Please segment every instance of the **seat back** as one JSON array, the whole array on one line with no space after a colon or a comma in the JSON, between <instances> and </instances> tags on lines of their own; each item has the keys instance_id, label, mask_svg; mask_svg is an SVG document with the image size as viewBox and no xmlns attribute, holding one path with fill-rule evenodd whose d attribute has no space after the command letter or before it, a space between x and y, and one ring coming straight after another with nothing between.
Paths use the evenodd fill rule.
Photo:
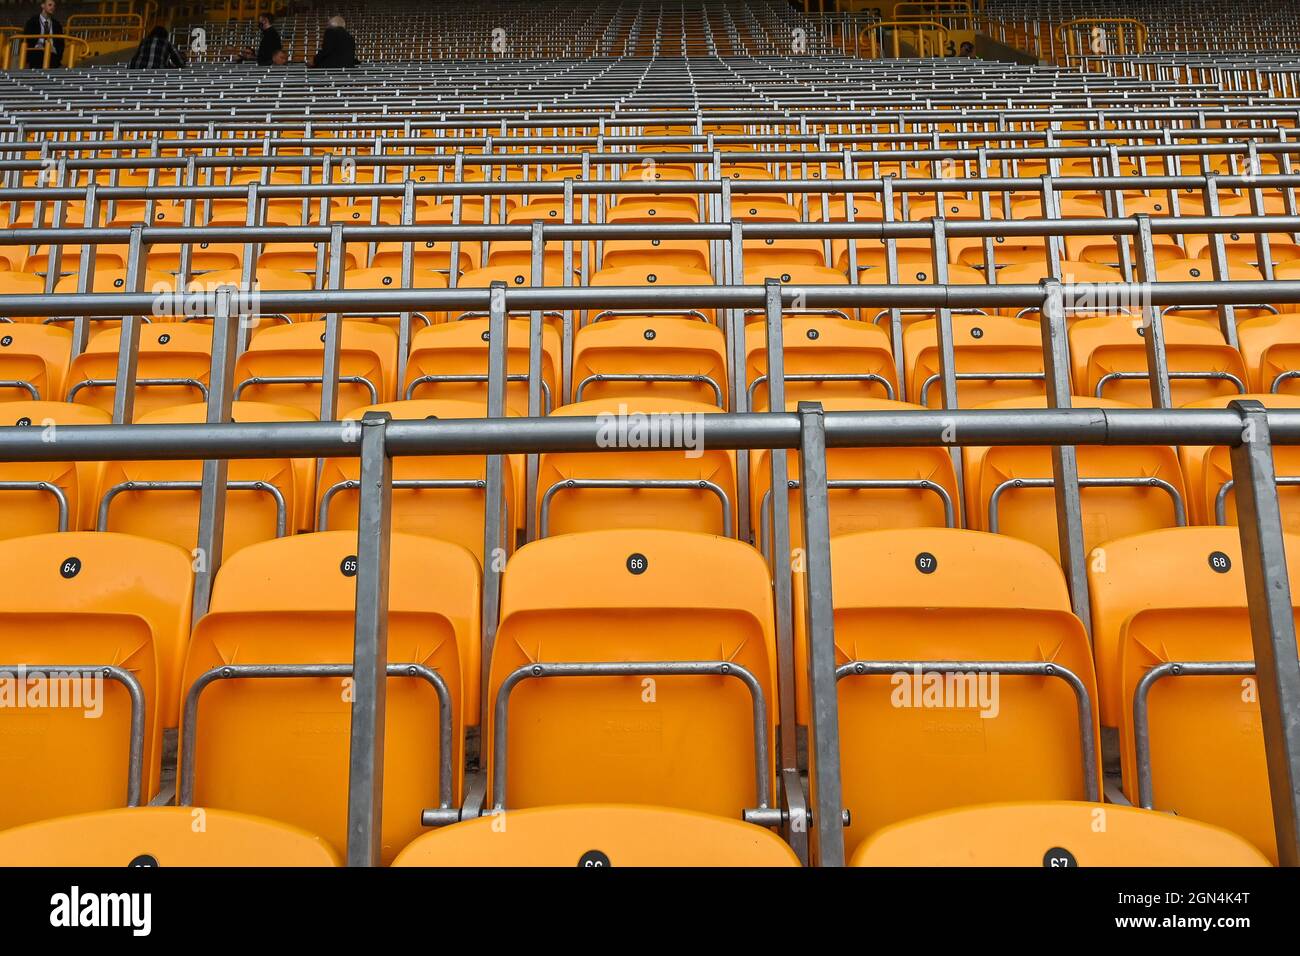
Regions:
<instances>
[{"instance_id":1,"label":"seat back","mask_svg":"<svg viewBox=\"0 0 1300 956\"><path fill-rule=\"evenodd\" d=\"M1174 664L1250 662L1254 660L1249 610L1240 604L1226 607L1153 607L1137 611L1124 622L1120 636L1121 693L1124 700L1135 702L1119 726L1125 790L1137 804L1147 799L1139 782L1138 736L1144 731L1136 717L1138 688L1146 687L1145 737L1147 742L1151 806L1222 826L1248 839L1276 863L1277 851L1256 677L1253 672L1216 675L1174 674L1152 670Z\"/></svg>"},{"instance_id":2,"label":"seat back","mask_svg":"<svg viewBox=\"0 0 1300 956\"><path fill-rule=\"evenodd\" d=\"M94 508L94 494L102 462L33 462L0 463L0 538L14 538L59 530L64 509L60 504L60 493L66 505L66 530L82 530L92 525ZM57 438L57 428L62 425L101 425L110 423L112 417L96 408L51 401L17 401L0 404L0 424L42 428L51 440ZM42 482L48 487L31 487Z\"/></svg>"},{"instance_id":3,"label":"seat back","mask_svg":"<svg viewBox=\"0 0 1300 956\"><path fill-rule=\"evenodd\" d=\"M712 534L735 534L736 486L734 451L706 447L707 421L703 416L720 411L716 406L678 400L645 398L626 402L607 400L572 403L552 413L561 416L594 416L601 420L602 443L606 448L661 448L658 452L635 451L551 452L540 455L537 488L538 527L541 534L552 535L606 528L668 528ZM637 482L639 487L583 487L584 483ZM653 488L655 482L672 482L674 487ZM651 419L651 414L662 414L667 418Z\"/></svg>"},{"instance_id":4,"label":"seat back","mask_svg":"<svg viewBox=\"0 0 1300 956\"><path fill-rule=\"evenodd\" d=\"M461 545L483 565L485 492L480 483L486 480L486 456L432 456L396 456L391 463L394 482L427 482L427 487L394 487L392 493L392 525L405 533L426 535ZM360 463L356 457L324 459L316 499L317 530L356 529L358 521ZM484 418L487 411L482 403L418 399L366 407L347 414L348 419L359 419L371 412L387 412L396 420ZM515 534L523 521L514 466L503 470L508 529L501 544L507 554L513 549ZM474 487L457 487L452 485L474 483Z\"/></svg>"},{"instance_id":5,"label":"seat back","mask_svg":"<svg viewBox=\"0 0 1300 956\"><path fill-rule=\"evenodd\" d=\"M480 582L477 564L462 548L429 538L397 533L391 539L388 639L388 663L417 665L432 671L444 682L449 695L451 753L441 752L439 695L426 677L405 675L388 679L384 763L383 858L386 863L421 831L420 811L440 805L440 760L450 757L450 801L459 801L467 692L478 680ZM193 763L195 804L255 814L302 827L323 837L341 853L345 850L350 713L350 695L345 677L245 679L237 675L210 683L201 693L192 754L187 757L182 740L182 772ZM240 664L352 664L355 621L356 534L348 530L296 536L246 548L226 562L217 575L210 611L195 628L182 684L188 694L209 670Z\"/></svg>"},{"instance_id":6,"label":"seat back","mask_svg":"<svg viewBox=\"0 0 1300 956\"><path fill-rule=\"evenodd\" d=\"M505 712L506 779L502 781L502 757L494 745L488 758L492 795L504 790L504 806L518 808L589 801L651 804L697 810L735 819L756 803L759 779L772 786L771 750L757 766L755 726L770 740L775 716L775 671L770 579L758 552L734 540L686 532L640 529L575 533L534 541L518 551L505 569L500 626L494 646L488 686L492 708L486 740L493 740ZM711 667L707 674L637 674L537 677L535 668L593 662L728 662L728 676ZM760 721L742 667L764 698L767 712Z\"/></svg>"},{"instance_id":7,"label":"seat back","mask_svg":"<svg viewBox=\"0 0 1300 956\"><path fill-rule=\"evenodd\" d=\"M574 401L626 399L632 401L674 399L725 407L728 393L725 334L711 322L677 316L627 315L594 321L579 329L574 339L573 370Z\"/></svg>"},{"instance_id":8,"label":"seat back","mask_svg":"<svg viewBox=\"0 0 1300 956\"><path fill-rule=\"evenodd\" d=\"M793 315L782 320L783 357L785 370L785 394L787 401L840 402L847 408L857 403L898 397L897 375L888 335L884 328L873 323L829 316ZM766 326L754 321L745 329L746 377L750 409L764 412L768 407Z\"/></svg>"},{"instance_id":9,"label":"seat back","mask_svg":"<svg viewBox=\"0 0 1300 956\"><path fill-rule=\"evenodd\" d=\"M923 813L967 804L1016 799L1099 799L1100 786L1092 654L1084 627L1070 612L1061 571L1041 549L1006 537L961 530L925 529L918 531L880 531L841 536L831 541L837 667L862 661L887 667L881 674L845 672L838 684L842 801L853 821L845 831L847 854L879 827ZM909 662L982 662L1031 664L1034 674L968 669L940 675L910 666ZM796 627L796 659L801 685L806 685L806 636ZM795 621L803 620L804 589L796 588Z\"/></svg>"},{"instance_id":10,"label":"seat back","mask_svg":"<svg viewBox=\"0 0 1300 956\"><path fill-rule=\"evenodd\" d=\"M164 540L191 552L198 544L203 460L107 461L101 469L94 499L96 528ZM297 516L299 487L293 460L286 458L232 459L228 463L223 553L227 556L248 545L293 532ZM139 424L190 424L206 422L206 406L200 403L163 408L139 418Z\"/></svg>"},{"instance_id":11,"label":"seat back","mask_svg":"<svg viewBox=\"0 0 1300 956\"><path fill-rule=\"evenodd\" d=\"M245 400L297 406L317 414L320 408L324 354L325 324L318 322L297 322L293 324L266 328L254 335L247 351L240 355L235 368L236 397ZM395 379L397 336L393 330L379 323L360 320L343 320L341 334L337 412L341 415L361 406L391 400Z\"/></svg>"},{"instance_id":12,"label":"seat back","mask_svg":"<svg viewBox=\"0 0 1300 956\"><path fill-rule=\"evenodd\" d=\"M1085 551L1118 537L1166 527L1188 522L1188 495L1175 449L1169 446L1078 446L1077 456ZM963 448L970 528L1008 534L1033 543L1060 560L1051 450L1048 446L1008 445ZM1081 395L1071 401L1074 407L1126 408L1125 404ZM990 402L989 408L1044 408L1044 398Z\"/></svg>"},{"instance_id":13,"label":"seat back","mask_svg":"<svg viewBox=\"0 0 1300 956\"><path fill-rule=\"evenodd\" d=\"M155 410L204 400L210 375L212 330L208 325L176 322L156 322L141 325L133 412L137 420ZM119 329L105 329L90 341L86 350L71 361L65 389L67 399L112 413L121 333Z\"/></svg>"},{"instance_id":14,"label":"seat back","mask_svg":"<svg viewBox=\"0 0 1300 956\"><path fill-rule=\"evenodd\" d=\"M420 330L414 335L404 383L399 394L401 399L432 399L486 403L487 393L489 319L476 318L448 322ZM506 371L506 401L509 406L527 409L530 322L524 319L509 319L507 325ZM561 403L558 372L561 356L560 337L553 327L543 324L542 406L544 411Z\"/></svg>"},{"instance_id":15,"label":"seat back","mask_svg":"<svg viewBox=\"0 0 1300 956\"><path fill-rule=\"evenodd\" d=\"M1245 606L1246 594L1241 568L1241 549L1238 529L1230 527L1190 527L1159 530L1110 541L1089 555L1088 574L1096 662L1101 690L1101 718L1104 725L1118 727L1131 720L1132 698L1122 691L1120 656L1124 623L1135 614L1149 608L1188 609ZM1288 569L1300 568L1300 537L1286 535ZM1151 569L1161 569L1157 577Z\"/></svg>"},{"instance_id":16,"label":"seat back","mask_svg":"<svg viewBox=\"0 0 1300 956\"><path fill-rule=\"evenodd\" d=\"M24 323L0 324L0 401L59 401L62 397L62 389L71 350L72 333L70 328Z\"/></svg>"}]
</instances>

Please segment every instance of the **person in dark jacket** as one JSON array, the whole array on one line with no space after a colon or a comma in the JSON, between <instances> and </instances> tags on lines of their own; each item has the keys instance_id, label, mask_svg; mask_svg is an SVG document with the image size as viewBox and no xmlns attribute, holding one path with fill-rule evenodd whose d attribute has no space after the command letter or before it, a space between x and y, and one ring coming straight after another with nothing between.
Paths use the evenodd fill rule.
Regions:
<instances>
[{"instance_id":1,"label":"person in dark jacket","mask_svg":"<svg viewBox=\"0 0 1300 956\"><path fill-rule=\"evenodd\" d=\"M333 16L329 21L322 35L321 47L312 62L313 67L328 68L353 67L358 65L355 40L347 30L344 18L340 16Z\"/></svg>"},{"instance_id":2,"label":"person in dark jacket","mask_svg":"<svg viewBox=\"0 0 1300 956\"><path fill-rule=\"evenodd\" d=\"M268 14L262 14L259 18L259 27L260 33L258 46L255 50L250 47L244 48L240 53L239 58L241 62L255 61L262 66L269 66L274 64L274 55L283 49L283 43L279 32L273 25L272 17Z\"/></svg>"},{"instance_id":3,"label":"person in dark jacket","mask_svg":"<svg viewBox=\"0 0 1300 956\"><path fill-rule=\"evenodd\" d=\"M142 41L128 65L132 69L154 69L183 68L186 62L171 42L166 28L159 25Z\"/></svg>"},{"instance_id":4,"label":"person in dark jacket","mask_svg":"<svg viewBox=\"0 0 1300 956\"><path fill-rule=\"evenodd\" d=\"M48 40L43 39L22 41L26 52L26 67L38 69L44 67L45 45L49 44L52 48L50 55L49 66L53 68L61 67L65 40L56 38ZM25 23L23 34L42 36L63 34L63 25L54 17L55 0L42 0L39 10Z\"/></svg>"}]
</instances>

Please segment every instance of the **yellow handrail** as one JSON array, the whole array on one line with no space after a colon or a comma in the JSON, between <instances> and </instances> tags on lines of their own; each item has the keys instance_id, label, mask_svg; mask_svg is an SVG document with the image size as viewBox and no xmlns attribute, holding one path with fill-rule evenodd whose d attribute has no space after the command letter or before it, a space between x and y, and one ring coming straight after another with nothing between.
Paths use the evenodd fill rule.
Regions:
<instances>
[{"instance_id":1,"label":"yellow handrail","mask_svg":"<svg viewBox=\"0 0 1300 956\"><path fill-rule=\"evenodd\" d=\"M65 41L64 57L65 61L63 65L70 68L76 65L78 53L84 54L89 46L84 39L66 34L29 34L19 33L5 37L4 51L0 61L0 69L7 70L11 69L13 51L21 45L20 62L20 69L26 68L27 54L30 48L25 41L48 40L60 39ZM41 69L49 69L53 53L53 43L48 43L43 46L42 64Z\"/></svg>"},{"instance_id":2,"label":"yellow handrail","mask_svg":"<svg viewBox=\"0 0 1300 956\"><path fill-rule=\"evenodd\" d=\"M139 43L143 37L145 19L139 13L98 13L96 14L78 14L69 16L65 28L68 34L84 39L88 44L98 42Z\"/></svg>"},{"instance_id":3,"label":"yellow handrail","mask_svg":"<svg viewBox=\"0 0 1300 956\"><path fill-rule=\"evenodd\" d=\"M864 28L859 35L859 40L866 42L869 58L882 57L884 31L891 31L892 58L901 58L901 42L903 34L911 34L915 36L914 50L917 57L941 56L949 34L948 29L936 21L914 20L888 20L874 23ZM929 39L931 34L936 35L933 40ZM877 41L878 34L881 42Z\"/></svg>"},{"instance_id":4,"label":"yellow handrail","mask_svg":"<svg viewBox=\"0 0 1300 956\"><path fill-rule=\"evenodd\" d=\"M1079 18L1058 24L1055 33L1064 50L1065 64L1069 65L1075 59L1085 59L1090 56L1140 54L1145 52L1147 39L1147 28L1143 22L1132 18ZM1082 50L1082 38L1085 27L1089 31L1089 41L1087 50ZM1133 33L1133 49L1129 48L1128 37L1130 29ZM1112 46L1111 40L1112 34L1118 42Z\"/></svg>"},{"instance_id":5,"label":"yellow handrail","mask_svg":"<svg viewBox=\"0 0 1300 956\"><path fill-rule=\"evenodd\" d=\"M974 22L974 12L969 0L905 0L896 5L894 11L895 21L925 20L929 22L942 22L944 26L952 28L955 21L964 21L963 29L972 29Z\"/></svg>"}]
</instances>

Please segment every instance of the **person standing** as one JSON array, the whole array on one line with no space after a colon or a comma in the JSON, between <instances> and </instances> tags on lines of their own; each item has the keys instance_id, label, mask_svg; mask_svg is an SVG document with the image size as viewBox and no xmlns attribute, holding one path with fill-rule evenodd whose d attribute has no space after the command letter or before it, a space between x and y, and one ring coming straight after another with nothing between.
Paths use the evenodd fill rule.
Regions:
<instances>
[{"instance_id":1,"label":"person standing","mask_svg":"<svg viewBox=\"0 0 1300 956\"><path fill-rule=\"evenodd\" d=\"M330 18L322 35L321 47L312 62L313 67L327 68L354 67L358 65L355 40L347 30L344 18L339 15Z\"/></svg>"},{"instance_id":2,"label":"person standing","mask_svg":"<svg viewBox=\"0 0 1300 956\"><path fill-rule=\"evenodd\" d=\"M28 68L39 69L45 67L46 45L50 47L48 66L52 68L61 67L65 41L60 36L63 32L63 25L54 17L55 7L55 0L42 0L38 12L27 21L23 29L24 34L41 37L38 39L24 41L26 54L25 61Z\"/></svg>"},{"instance_id":3,"label":"person standing","mask_svg":"<svg viewBox=\"0 0 1300 956\"><path fill-rule=\"evenodd\" d=\"M255 61L262 66L275 65L275 54L283 50L283 43L279 31L274 27L272 17L264 13L259 18L259 42L257 48L247 47L240 51L239 58L240 62Z\"/></svg>"},{"instance_id":4,"label":"person standing","mask_svg":"<svg viewBox=\"0 0 1300 956\"><path fill-rule=\"evenodd\" d=\"M132 69L152 69L183 68L186 62L171 42L166 28L158 24L141 43L127 66Z\"/></svg>"}]
</instances>

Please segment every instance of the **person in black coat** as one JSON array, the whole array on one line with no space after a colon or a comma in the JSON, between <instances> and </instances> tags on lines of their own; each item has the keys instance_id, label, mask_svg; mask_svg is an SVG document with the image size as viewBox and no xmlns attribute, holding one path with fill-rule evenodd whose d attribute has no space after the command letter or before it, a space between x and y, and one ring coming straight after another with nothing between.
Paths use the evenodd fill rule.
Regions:
<instances>
[{"instance_id":1,"label":"person in black coat","mask_svg":"<svg viewBox=\"0 0 1300 956\"><path fill-rule=\"evenodd\" d=\"M257 48L247 47L240 51L238 58L241 62L255 61L262 66L273 66L275 53L283 49L283 43L279 32L273 25L272 17L268 14L262 14L259 18L259 42Z\"/></svg>"},{"instance_id":2,"label":"person in black coat","mask_svg":"<svg viewBox=\"0 0 1300 956\"><path fill-rule=\"evenodd\" d=\"M322 35L321 47L311 63L315 67L328 68L353 67L358 65L355 40L348 31L343 17L335 16L330 19Z\"/></svg>"},{"instance_id":3,"label":"person in black coat","mask_svg":"<svg viewBox=\"0 0 1300 956\"><path fill-rule=\"evenodd\" d=\"M45 40L24 40L26 67L38 69L44 67L45 44L49 43L52 47L49 63L50 68L61 67L64 48L64 39ZM39 11L26 22L22 33L29 35L58 35L63 33L63 26L54 16L55 0L42 0Z\"/></svg>"}]
</instances>

